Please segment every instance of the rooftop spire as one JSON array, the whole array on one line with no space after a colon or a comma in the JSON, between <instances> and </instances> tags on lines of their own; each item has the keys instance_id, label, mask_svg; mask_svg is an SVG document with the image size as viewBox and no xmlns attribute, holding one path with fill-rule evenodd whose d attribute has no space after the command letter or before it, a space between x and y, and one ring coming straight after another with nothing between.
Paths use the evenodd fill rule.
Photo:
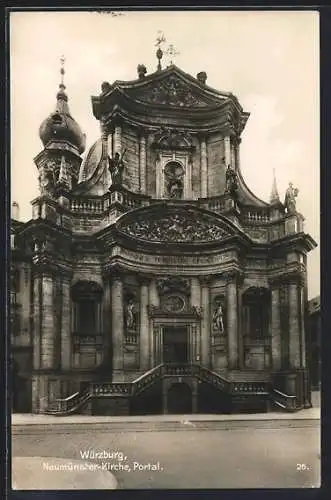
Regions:
<instances>
[{"instance_id":1,"label":"rooftop spire","mask_svg":"<svg viewBox=\"0 0 331 500\"><path fill-rule=\"evenodd\" d=\"M165 43L166 41L166 39L163 32L159 30L155 45L156 46L158 47L156 54L158 61L157 71L161 71L162 69L161 64L161 60L163 56L163 51L161 48L161 44Z\"/></svg>"},{"instance_id":2,"label":"rooftop spire","mask_svg":"<svg viewBox=\"0 0 331 500\"><path fill-rule=\"evenodd\" d=\"M271 193L270 198L270 203L275 203L280 201L278 192L276 179L275 168L273 168L273 180Z\"/></svg>"},{"instance_id":3,"label":"rooftop spire","mask_svg":"<svg viewBox=\"0 0 331 500\"><path fill-rule=\"evenodd\" d=\"M60 69L61 81L59 85L59 90L57 94L57 102L56 111L60 113L63 113L70 114L67 102L68 102L68 97L65 91L66 87L64 84L64 80L65 70L64 66L65 62L65 57L62 55L60 58L60 62L61 66Z\"/></svg>"}]
</instances>

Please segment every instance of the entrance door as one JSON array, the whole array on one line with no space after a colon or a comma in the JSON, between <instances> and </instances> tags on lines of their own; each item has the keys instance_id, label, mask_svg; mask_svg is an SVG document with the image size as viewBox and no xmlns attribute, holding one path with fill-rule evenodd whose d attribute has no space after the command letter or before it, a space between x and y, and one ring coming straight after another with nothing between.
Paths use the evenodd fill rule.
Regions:
<instances>
[{"instance_id":1,"label":"entrance door","mask_svg":"<svg viewBox=\"0 0 331 500\"><path fill-rule=\"evenodd\" d=\"M189 359L188 352L188 332L186 326L176 326L172 327L165 327L163 330L163 363L188 363Z\"/></svg>"},{"instance_id":2,"label":"entrance door","mask_svg":"<svg viewBox=\"0 0 331 500\"><path fill-rule=\"evenodd\" d=\"M192 413L192 393L191 389L187 384L183 383L175 383L169 388L168 393L168 398L167 403L168 407L167 410L169 414L188 414Z\"/></svg>"}]
</instances>

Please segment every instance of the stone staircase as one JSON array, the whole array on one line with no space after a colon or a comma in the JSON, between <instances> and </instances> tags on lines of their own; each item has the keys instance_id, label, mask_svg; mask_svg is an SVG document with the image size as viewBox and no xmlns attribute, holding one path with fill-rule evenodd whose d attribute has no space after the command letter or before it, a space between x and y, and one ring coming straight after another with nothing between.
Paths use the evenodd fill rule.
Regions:
<instances>
[{"instance_id":1,"label":"stone staircase","mask_svg":"<svg viewBox=\"0 0 331 500\"><path fill-rule=\"evenodd\" d=\"M242 401L256 397L270 398L272 404L286 411L297 411L295 396L289 396L271 387L270 378L267 374L260 372L241 372L237 371L227 372L216 372L197 364L160 364L142 375L131 382L110 382L106 381L92 382L83 390L63 399L58 399L50 404L45 413L56 415L68 415L79 412L92 398L106 397L111 398L129 398L138 396L162 378L170 376L191 377L196 377L199 381L207 383L223 393L227 394L235 401Z\"/></svg>"}]
</instances>

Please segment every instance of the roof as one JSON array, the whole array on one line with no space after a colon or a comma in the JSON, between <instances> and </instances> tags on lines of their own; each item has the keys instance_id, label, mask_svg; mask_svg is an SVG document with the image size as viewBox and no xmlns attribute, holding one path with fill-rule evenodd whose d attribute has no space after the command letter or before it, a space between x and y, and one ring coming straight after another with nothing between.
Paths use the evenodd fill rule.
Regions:
<instances>
[{"instance_id":1,"label":"roof","mask_svg":"<svg viewBox=\"0 0 331 500\"><path fill-rule=\"evenodd\" d=\"M320 311L320 296L317 296L313 298L308 302L308 307L309 315L311 315Z\"/></svg>"}]
</instances>

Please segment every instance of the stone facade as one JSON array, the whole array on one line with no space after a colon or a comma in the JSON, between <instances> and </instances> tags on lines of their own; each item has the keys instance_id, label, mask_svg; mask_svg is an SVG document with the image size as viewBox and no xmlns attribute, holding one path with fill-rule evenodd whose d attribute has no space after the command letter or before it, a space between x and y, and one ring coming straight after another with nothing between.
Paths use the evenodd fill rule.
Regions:
<instances>
[{"instance_id":1,"label":"stone facade","mask_svg":"<svg viewBox=\"0 0 331 500\"><path fill-rule=\"evenodd\" d=\"M26 225L13 220L13 274L20 273L20 289L13 283L13 318L21 318L19 332L12 330L15 386L14 409L21 412L19 377L23 377L31 395L27 411L40 412L54 411L66 413L77 411L109 414L190 411L230 411L265 408L271 403L286 409L296 409L309 406L310 400L306 360L305 311L307 305L306 254L317 245L303 230L303 217L296 211L289 213L278 198L268 204L253 196L242 178L239 162L240 136L249 115L243 111L235 96L211 89L174 66L134 81L103 86L102 94L92 98L94 116L100 121L100 138L81 161L82 135L77 124L61 131L61 141L54 144L51 133L54 116L43 127L44 150L35 159L39 171L51 159L60 169L48 167L51 177L49 183L44 182L40 196L33 201L33 217ZM58 95L58 114L67 113L67 97L61 91ZM30 360L28 368L23 372L18 351L24 347Z\"/></svg>"}]
</instances>

